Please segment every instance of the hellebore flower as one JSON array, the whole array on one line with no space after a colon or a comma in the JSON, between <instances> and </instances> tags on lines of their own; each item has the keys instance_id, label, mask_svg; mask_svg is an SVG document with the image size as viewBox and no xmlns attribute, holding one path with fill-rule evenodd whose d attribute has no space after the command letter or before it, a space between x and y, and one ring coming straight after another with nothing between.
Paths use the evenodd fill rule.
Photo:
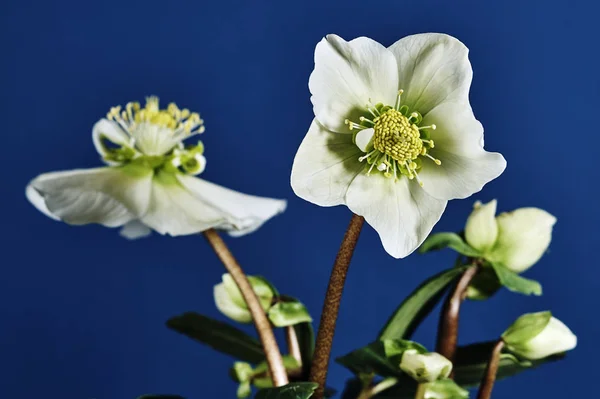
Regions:
<instances>
[{"instance_id":1,"label":"hellebore flower","mask_svg":"<svg viewBox=\"0 0 600 399\"><path fill-rule=\"evenodd\" d=\"M420 353L417 350L411 349L405 351L401 359L400 368L418 382L422 383L434 381L443 378L447 378L451 373L453 366L450 360L439 354L434 352L428 353Z\"/></svg>"},{"instance_id":2,"label":"hellebore flower","mask_svg":"<svg viewBox=\"0 0 600 399\"><path fill-rule=\"evenodd\" d=\"M184 147L182 141L205 131L200 115L178 107L172 103L165 109L160 109L158 98L149 96L143 109L139 103L128 103L125 108L113 107L105 118L96 123L93 129L93 143L108 167L75 170L42 174L30 182L26 190L27 197L36 208L51 218L75 225L97 223L109 227L123 226L120 233L127 238L138 238L150 234L151 230L174 236L198 233L211 228L221 229L236 237L258 229L264 222L285 209L286 201L242 194L195 177L204 170L206 163L202 142Z\"/></svg>"},{"instance_id":3,"label":"hellebore flower","mask_svg":"<svg viewBox=\"0 0 600 399\"><path fill-rule=\"evenodd\" d=\"M483 127L474 117L468 97L472 74L467 48L458 40L448 35L429 33L405 37L387 48L369 38L361 37L348 42L335 35L329 35L318 44L315 51L315 69L308 80L315 117L295 157L290 183L299 197L321 206L347 205L352 212L363 217L378 233L387 252L394 257L405 257L421 244L442 215L448 200L469 197L503 172L506 163L501 154L486 152L483 148Z\"/></svg>"}]
</instances>

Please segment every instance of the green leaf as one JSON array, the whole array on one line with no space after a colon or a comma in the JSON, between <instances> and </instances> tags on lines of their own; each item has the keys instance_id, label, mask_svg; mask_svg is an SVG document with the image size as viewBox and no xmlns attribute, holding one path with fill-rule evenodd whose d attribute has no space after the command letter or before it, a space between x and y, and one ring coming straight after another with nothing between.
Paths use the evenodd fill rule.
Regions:
<instances>
[{"instance_id":1,"label":"green leaf","mask_svg":"<svg viewBox=\"0 0 600 399\"><path fill-rule=\"evenodd\" d=\"M521 276L498 263L492 263L492 266L501 284L511 291L527 295L542 295L542 288L540 283L534 280L528 279Z\"/></svg>"},{"instance_id":2,"label":"green leaf","mask_svg":"<svg viewBox=\"0 0 600 399\"><path fill-rule=\"evenodd\" d=\"M446 248L450 248L463 255L471 257L480 257L481 253L467 244L458 234L446 232L444 233L438 233L430 235L419 248L418 252L422 254L425 253Z\"/></svg>"},{"instance_id":3,"label":"green leaf","mask_svg":"<svg viewBox=\"0 0 600 399\"><path fill-rule=\"evenodd\" d=\"M166 322L167 327L191 338L197 341L207 345L218 351L232 356L243 361L255 364L264 360L265 356L262 347L258 341L240 330L230 325L210 318L193 312L188 312L179 316L173 317Z\"/></svg>"},{"instance_id":4,"label":"green leaf","mask_svg":"<svg viewBox=\"0 0 600 399\"><path fill-rule=\"evenodd\" d=\"M236 395L238 399L244 399L250 396L252 392L252 388L250 382L246 381L239 384L236 394Z\"/></svg>"},{"instance_id":5,"label":"green leaf","mask_svg":"<svg viewBox=\"0 0 600 399\"><path fill-rule=\"evenodd\" d=\"M281 357L286 370L296 370L300 367L296 359L290 355L285 355ZM254 368L253 374L256 375L267 373L268 369L267 361L263 361Z\"/></svg>"},{"instance_id":6,"label":"green leaf","mask_svg":"<svg viewBox=\"0 0 600 399\"><path fill-rule=\"evenodd\" d=\"M269 309L268 314L269 319L274 326L279 327L284 327L306 322L312 322L312 319L305 306L300 301L295 301L291 302L278 302Z\"/></svg>"},{"instance_id":7,"label":"green leaf","mask_svg":"<svg viewBox=\"0 0 600 399\"><path fill-rule=\"evenodd\" d=\"M298 382L294 383L291 383L282 387L263 389L259 391L255 397L255 399L307 399L311 397L318 386L318 384L309 382Z\"/></svg>"},{"instance_id":8,"label":"green leaf","mask_svg":"<svg viewBox=\"0 0 600 399\"><path fill-rule=\"evenodd\" d=\"M308 322L304 323L300 323L293 326L297 337L300 349L301 357L303 368L303 375L307 378L310 371L310 368L312 361L315 344L315 340L313 328L311 323Z\"/></svg>"},{"instance_id":9,"label":"green leaf","mask_svg":"<svg viewBox=\"0 0 600 399\"><path fill-rule=\"evenodd\" d=\"M379 335L379 339L402 339L410 338L418 326L442 298L446 288L466 270L468 266L463 266L450 269L437 274L424 282L407 297L392 315Z\"/></svg>"}]
</instances>

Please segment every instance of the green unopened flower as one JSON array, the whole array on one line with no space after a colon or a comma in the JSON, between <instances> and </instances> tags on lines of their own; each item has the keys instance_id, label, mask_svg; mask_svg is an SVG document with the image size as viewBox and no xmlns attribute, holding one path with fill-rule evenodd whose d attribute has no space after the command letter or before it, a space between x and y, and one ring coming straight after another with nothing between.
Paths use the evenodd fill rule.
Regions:
<instances>
[{"instance_id":1,"label":"green unopened flower","mask_svg":"<svg viewBox=\"0 0 600 399\"><path fill-rule=\"evenodd\" d=\"M445 357L435 352L427 353L421 353L415 349L410 349L405 351L402 357L400 365L401 370L408 374L418 382L428 382L437 380L441 378L445 378L449 376L452 370L452 363Z\"/></svg>"},{"instance_id":2,"label":"green unopened flower","mask_svg":"<svg viewBox=\"0 0 600 399\"><path fill-rule=\"evenodd\" d=\"M508 349L517 355L532 360L541 359L552 355L562 353L574 349L577 344L577 338L567 326L559 320L553 317L550 311L526 314L518 318L504 333L502 337Z\"/></svg>"},{"instance_id":3,"label":"green unopened flower","mask_svg":"<svg viewBox=\"0 0 600 399\"><path fill-rule=\"evenodd\" d=\"M483 257L491 262L496 262L513 271L519 273L525 271L538 261L547 249L551 241L553 224L557 221L554 216L539 208L522 208L495 216L497 203L495 199L486 204L476 203L473 211L467 221L465 229L465 238L469 245L481 252Z\"/></svg>"},{"instance_id":4,"label":"green unopened flower","mask_svg":"<svg viewBox=\"0 0 600 399\"><path fill-rule=\"evenodd\" d=\"M240 291L233 279L229 274L223 274L222 279L222 283L214 286L214 299L217 307L221 313L234 320L241 323L252 323L252 316ZM275 294L270 284L260 277L252 276L247 277L264 310L267 311L271 306L273 298Z\"/></svg>"},{"instance_id":5,"label":"green unopened flower","mask_svg":"<svg viewBox=\"0 0 600 399\"><path fill-rule=\"evenodd\" d=\"M284 210L286 205L285 201L245 195L194 177L203 172L206 165L203 143L183 145L183 141L204 132L203 121L198 114L179 108L172 102L166 109L160 109L158 98L149 96L144 107L137 103L128 103L125 108L113 107L106 117L95 124L92 133L94 145L108 167L75 170L42 174L31 181L26 190L27 197L36 208L51 218L75 225L97 223L109 227L123 227L120 234L129 239L150 235L151 230L174 236L198 233L211 228L223 229L232 235L242 235L256 230L267 220Z\"/></svg>"},{"instance_id":6,"label":"green unopened flower","mask_svg":"<svg viewBox=\"0 0 600 399\"><path fill-rule=\"evenodd\" d=\"M416 394L415 399L469 399L469 392L456 384L453 380L447 379L441 379L439 380L430 382L419 385L417 396Z\"/></svg>"}]
</instances>

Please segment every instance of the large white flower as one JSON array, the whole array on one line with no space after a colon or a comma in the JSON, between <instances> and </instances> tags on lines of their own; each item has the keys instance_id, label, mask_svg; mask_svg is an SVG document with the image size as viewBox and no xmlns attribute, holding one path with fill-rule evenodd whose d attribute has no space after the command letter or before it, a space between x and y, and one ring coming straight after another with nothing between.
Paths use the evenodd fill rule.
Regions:
<instances>
[{"instance_id":1,"label":"large white flower","mask_svg":"<svg viewBox=\"0 0 600 399\"><path fill-rule=\"evenodd\" d=\"M93 139L96 149L109 166L99 168L47 173L37 177L27 186L26 194L30 202L49 217L75 225L97 223L110 227L123 226L120 233L127 238L146 237L152 230L173 236L197 233L212 228L222 229L236 236L252 232L269 219L285 209L286 201L242 194L195 177L204 170L206 164L202 142L184 147L181 141L204 131L203 123L198 114L185 109L181 110L173 103L161 111L157 97L149 97L144 108L137 103L129 103L123 111L120 106L112 108L106 118L96 123L93 129Z\"/></svg>"},{"instance_id":2,"label":"large white flower","mask_svg":"<svg viewBox=\"0 0 600 399\"><path fill-rule=\"evenodd\" d=\"M348 42L335 35L329 35L318 44L315 51L315 67L309 81L315 118L297 153L292 170L291 183L296 194L306 200L321 206L347 205L354 213L364 216L367 222L376 229L387 252L395 257L405 257L420 245L442 215L448 200L469 197L503 172L506 163L501 154L486 152L483 148L483 127L474 117L468 97L472 74L467 48L455 38L442 34L429 33L405 37L388 48L368 38L362 37Z\"/></svg>"}]
</instances>

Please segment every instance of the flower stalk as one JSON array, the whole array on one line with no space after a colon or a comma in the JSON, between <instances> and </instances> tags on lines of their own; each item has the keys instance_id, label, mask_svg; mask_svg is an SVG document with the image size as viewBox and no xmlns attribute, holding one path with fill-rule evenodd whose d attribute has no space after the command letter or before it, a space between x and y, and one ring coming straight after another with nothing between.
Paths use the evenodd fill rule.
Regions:
<instances>
[{"instance_id":1,"label":"flower stalk","mask_svg":"<svg viewBox=\"0 0 600 399\"><path fill-rule=\"evenodd\" d=\"M495 382L501 356L501 352L505 345L504 341L501 338L494 347L488 363L486 369L484 376L482 380L478 394L477 399L490 399L493 387Z\"/></svg>"},{"instance_id":2,"label":"flower stalk","mask_svg":"<svg viewBox=\"0 0 600 399\"><path fill-rule=\"evenodd\" d=\"M285 329L286 338L288 349L289 354L297 361L299 367L302 368L303 366L302 357L297 335L294 326L286 326Z\"/></svg>"},{"instance_id":3,"label":"flower stalk","mask_svg":"<svg viewBox=\"0 0 600 399\"><path fill-rule=\"evenodd\" d=\"M215 229L207 229L203 234L237 285L247 305L250 312L265 353L267 363L274 386L282 386L288 384L288 378L279 348L270 323L258 299L241 267Z\"/></svg>"},{"instance_id":4,"label":"flower stalk","mask_svg":"<svg viewBox=\"0 0 600 399\"><path fill-rule=\"evenodd\" d=\"M353 214L334 263L326 293L319 327L317 335L313 360L310 373L310 381L317 383L319 386L314 395L314 399L322 399L324 395L324 390L330 356L337 319L342 295L349 266L361 231L365 220L363 217Z\"/></svg>"},{"instance_id":5,"label":"flower stalk","mask_svg":"<svg viewBox=\"0 0 600 399\"><path fill-rule=\"evenodd\" d=\"M463 302L466 297L468 288L471 282L479 270L479 265L473 265L467 268L455 286L451 294L447 298L441 316L440 320L436 347L436 351L448 359L453 362L456 351L458 339L458 333L460 309Z\"/></svg>"}]
</instances>

